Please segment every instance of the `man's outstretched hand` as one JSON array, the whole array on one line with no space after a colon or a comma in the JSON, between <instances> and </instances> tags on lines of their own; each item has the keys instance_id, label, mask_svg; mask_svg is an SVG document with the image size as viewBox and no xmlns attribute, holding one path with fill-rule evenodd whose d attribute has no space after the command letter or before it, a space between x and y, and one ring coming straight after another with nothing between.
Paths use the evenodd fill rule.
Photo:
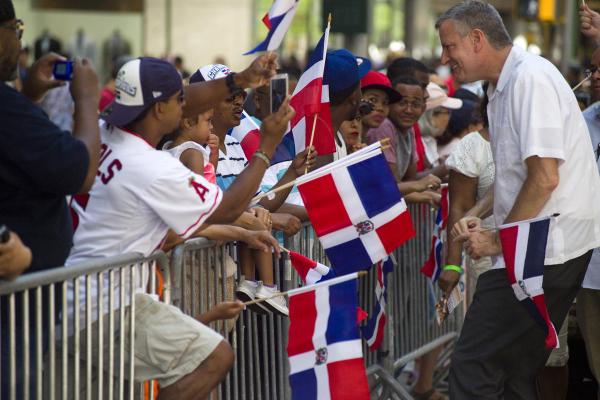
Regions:
<instances>
[{"instance_id":1,"label":"man's outstretched hand","mask_svg":"<svg viewBox=\"0 0 600 400\"><path fill-rule=\"evenodd\" d=\"M258 57L251 63L249 67L239 73L235 77L235 83L242 88L252 88L252 89L263 86L268 84L270 80L277 72L277 53L269 52Z\"/></svg>"},{"instance_id":2,"label":"man's outstretched hand","mask_svg":"<svg viewBox=\"0 0 600 400\"><path fill-rule=\"evenodd\" d=\"M580 29L583 35L593 40L596 44L600 46L600 14L592 10L588 5L584 3L580 7L579 16L580 14Z\"/></svg>"}]
</instances>

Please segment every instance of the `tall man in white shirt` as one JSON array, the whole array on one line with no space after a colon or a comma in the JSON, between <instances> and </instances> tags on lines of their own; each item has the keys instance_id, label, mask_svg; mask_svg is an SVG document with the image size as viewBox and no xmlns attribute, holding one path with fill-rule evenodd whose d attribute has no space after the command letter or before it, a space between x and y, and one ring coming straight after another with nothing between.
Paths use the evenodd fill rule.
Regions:
<instances>
[{"instance_id":1,"label":"tall man in white shirt","mask_svg":"<svg viewBox=\"0 0 600 400\"><path fill-rule=\"evenodd\" d=\"M600 245L600 211L594 202L600 197L600 181L593 156L588 132L572 91L557 69L548 61L514 47L499 14L492 6L481 1L468 1L454 6L441 16L436 23L443 49L442 63L450 66L455 77L461 82L490 81L488 110L492 148L497 171L494 189L494 216L496 225L560 213L551 223L546 254L543 286L550 317L556 327L562 323L580 287L590 259L592 249ZM452 399L536 399L535 375L544 365L549 353L544 347L544 334L515 296L506 276L497 232L481 231L475 220L469 230L458 237L465 242L465 249L473 257L494 256L494 268L480 276L474 300L467 313L461 335L453 355L450 379L450 394Z\"/></svg>"}]
</instances>

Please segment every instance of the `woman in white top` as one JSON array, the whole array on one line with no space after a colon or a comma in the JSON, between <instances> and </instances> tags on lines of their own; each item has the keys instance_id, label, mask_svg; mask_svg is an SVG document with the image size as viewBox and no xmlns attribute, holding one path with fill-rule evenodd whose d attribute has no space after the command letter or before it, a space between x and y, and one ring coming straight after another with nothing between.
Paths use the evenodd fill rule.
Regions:
<instances>
[{"instance_id":1,"label":"woman in white top","mask_svg":"<svg viewBox=\"0 0 600 400\"><path fill-rule=\"evenodd\" d=\"M478 200L484 197L494 183L495 169L489 137L487 116L485 112L488 103L485 98L481 105L481 111L484 129L469 133L460 140L446 161L446 165L450 169L449 180L449 213L447 226L451 227L462 218L474 207ZM465 264L467 273L466 282L466 296L468 305L473 296L477 279L480 274L490 269L492 264L490 257L484 257L478 260L473 260L466 256ZM445 265L461 265L462 253L462 244L458 242L453 242L450 233L448 235ZM491 227L492 223L489 217L483 222ZM456 272L452 279L458 281L459 276ZM453 271L446 271L446 276Z\"/></svg>"}]
</instances>

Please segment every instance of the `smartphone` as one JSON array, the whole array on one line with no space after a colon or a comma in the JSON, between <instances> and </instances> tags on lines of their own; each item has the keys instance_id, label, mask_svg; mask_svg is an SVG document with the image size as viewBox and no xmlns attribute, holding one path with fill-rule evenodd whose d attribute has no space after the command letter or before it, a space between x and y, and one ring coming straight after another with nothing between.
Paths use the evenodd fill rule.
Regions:
<instances>
[{"instance_id":1,"label":"smartphone","mask_svg":"<svg viewBox=\"0 0 600 400\"><path fill-rule=\"evenodd\" d=\"M4 225L0 225L0 243L7 243L10 237L10 230Z\"/></svg>"},{"instance_id":2,"label":"smartphone","mask_svg":"<svg viewBox=\"0 0 600 400\"><path fill-rule=\"evenodd\" d=\"M288 74L278 74L273 77L270 81L270 97L271 113L275 113L279 108L285 99L288 94Z\"/></svg>"},{"instance_id":3,"label":"smartphone","mask_svg":"<svg viewBox=\"0 0 600 400\"><path fill-rule=\"evenodd\" d=\"M56 61L53 68L53 75L55 79L59 80L68 81L72 80L73 69L74 61Z\"/></svg>"}]
</instances>

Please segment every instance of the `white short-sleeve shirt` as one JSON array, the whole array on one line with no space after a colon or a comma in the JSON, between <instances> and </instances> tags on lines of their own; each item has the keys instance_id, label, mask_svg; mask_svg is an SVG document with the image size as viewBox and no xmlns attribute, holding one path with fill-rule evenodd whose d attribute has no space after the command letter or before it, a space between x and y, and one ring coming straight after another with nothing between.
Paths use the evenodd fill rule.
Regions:
<instances>
[{"instance_id":1,"label":"white short-sleeve shirt","mask_svg":"<svg viewBox=\"0 0 600 400\"><path fill-rule=\"evenodd\" d=\"M184 238L189 237L211 214L218 206L222 198L222 191L199 175L195 174L167 152L156 150L140 136L102 123L100 129L102 145L100 163L94 185L88 194L74 196L71 205L74 227L73 247L66 262L67 266L86 261L128 253L137 253L146 257L160 246L170 228ZM72 281L68 292L69 316L73 315ZM145 279L141 277L135 287L143 291L145 287ZM96 298L96 283L92 282L93 293L92 298ZM85 297L82 289L80 299L83 308Z\"/></svg>"},{"instance_id":2,"label":"white short-sleeve shirt","mask_svg":"<svg viewBox=\"0 0 600 400\"><path fill-rule=\"evenodd\" d=\"M481 136L479 132L471 132L460 140L446 161L446 166L451 169L471 178L478 178L477 191L477 200L481 199L489 190L494 181L495 169L490 143Z\"/></svg>"},{"instance_id":3,"label":"white short-sleeve shirt","mask_svg":"<svg viewBox=\"0 0 600 400\"><path fill-rule=\"evenodd\" d=\"M513 46L501 72L497 85L490 85L488 92L489 97L488 112L492 150L496 167L496 177L494 187L494 215L496 225L502 224L511 210L527 176L526 159L532 156L559 159L559 183L538 216L561 213L551 221L545 261L545 265L560 264L575 258L600 245L600 207L596 206L600 195L600 179L594 158L588 130L572 90L560 73L549 61ZM503 261L499 256L495 267L503 267Z\"/></svg>"}]
</instances>

